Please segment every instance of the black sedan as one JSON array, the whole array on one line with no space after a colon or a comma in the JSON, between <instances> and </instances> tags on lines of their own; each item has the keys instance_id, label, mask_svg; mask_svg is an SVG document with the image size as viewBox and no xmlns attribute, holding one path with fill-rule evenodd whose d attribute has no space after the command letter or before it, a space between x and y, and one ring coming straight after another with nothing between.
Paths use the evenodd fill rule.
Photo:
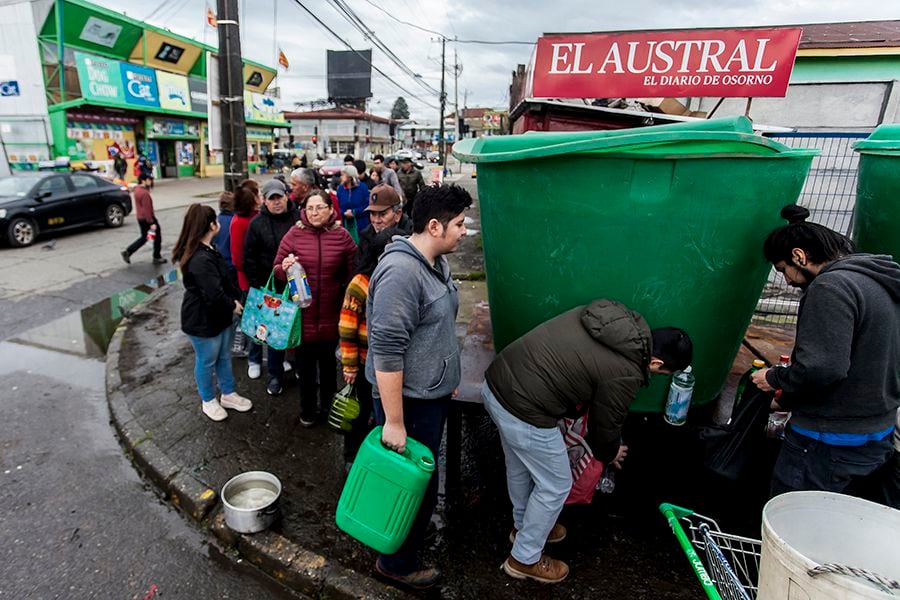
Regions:
<instances>
[{"instance_id":1,"label":"black sedan","mask_svg":"<svg viewBox=\"0 0 900 600\"><path fill-rule=\"evenodd\" d=\"M132 209L131 197L127 188L103 178L89 173L35 172L0 178L0 235L4 234L11 245L18 247L31 245L39 234L98 223L111 227L120 227Z\"/></svg>"}]
</instances>

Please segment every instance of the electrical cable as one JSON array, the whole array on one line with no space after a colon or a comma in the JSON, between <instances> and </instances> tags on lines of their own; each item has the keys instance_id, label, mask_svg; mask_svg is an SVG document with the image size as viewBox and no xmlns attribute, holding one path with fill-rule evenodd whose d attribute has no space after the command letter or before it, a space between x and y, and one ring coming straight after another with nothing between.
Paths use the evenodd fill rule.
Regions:
<instances>
[{"instance_id":1,"label":"electrical cable","mask_svg":"<svg viewBox=\"0 0 900 600\"><path fill-rule=\"evenodd\" d=\"M293 0L295 4L301 8L314 19L317 23L351 51L366 62L377 72L408 96L433 109L439 110L439 108L409 91L389 76L376 66L361 53L356 50L345 40L301 2L301 0Z\"/></svg>"},{"instance_id":2,"label":"electrical cable","mask_svg":"<svg viewBox=\"0 0 900 600\"><path fill-rule=\"evenodd\" d=\"M364 0L369 4L399 23L409 26L427 33L439 36L454 43L475 44L498 45L535 45L537 42L517 41L502 41L482 40L462 39L452 38L439 31L429 29L407 21L402 20L392 14L371 0Z\"/></svg>"}]
</instances>

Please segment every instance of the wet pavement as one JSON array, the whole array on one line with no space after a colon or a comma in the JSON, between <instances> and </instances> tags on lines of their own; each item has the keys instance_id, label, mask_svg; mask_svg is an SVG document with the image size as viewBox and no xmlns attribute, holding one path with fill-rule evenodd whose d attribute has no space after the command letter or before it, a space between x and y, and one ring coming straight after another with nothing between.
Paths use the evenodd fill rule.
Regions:
<instances>
[{"instance_id":1,"label":"wet pavement","mask_svg":"<svg viewBox=\"0 0 900 600\"><path fill-rule=\"evenodd\" d=\"M322 425L308 430L299 425L298 382L288 377L283 396L266 396L263 380L248 380L244 359L234 360L238 390L256 403L252 411L244 414L232 412L224 423L212 423L201 412L193 381L193 355L187 340L177 329L181 287L174 284L132 315L122 341L119 362L124 397L141 426L164 453L208 487L218 490L230 477L247 470L266 470L278 476L284 485L281 520L273 529L297 544L365 575L370 573L376 554L342 533L334 526L334 512L344 479L341 437ZM427 558L443 567L446 577L439 596L446 598L512 598L528 595L538 598L695 598L699 592L687 563L654 505L658 498L679 501L682 494L657 492L638 503L631 496L600 498L591 506L566 508L560 520L569 527L570 535L552 554L569 562L573 572L564 583L551 587L512 580L498 570L509 551L510 506L506 495L502 452L495 429L486 416L467 416L462 419L463 458L461 483L451 493L444 492ZM672 455L649 460L671 472ZM446 449L438 461L442 470L446 467ZM628 466L619 483L627 487Z\"/></svg>"},{"instance_id":2,"label":"wet pavement","mask_svg":"<svg viewBox=\"0 0 900 600\"><path fill-rule=\"evenodd\" d=\"M154 488L141 479L122 451L110 426L105 392L104 361L106 346L120 314L161 284L157 279L99 304L0 343L0 392L4 420L0 437L0 598L139 598L298 598L248 565L234 562L158 497Z\"/></svg>"}]
</instances>

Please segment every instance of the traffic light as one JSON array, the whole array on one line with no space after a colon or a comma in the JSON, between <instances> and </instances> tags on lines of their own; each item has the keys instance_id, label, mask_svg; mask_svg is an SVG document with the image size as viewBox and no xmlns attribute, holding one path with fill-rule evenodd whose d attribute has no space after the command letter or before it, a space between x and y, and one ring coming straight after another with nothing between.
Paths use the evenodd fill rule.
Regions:
<instances>
[{"instance_id":1,"label":"traffic light","mask_svg":"<svg viewBox=\"0 0 900 600\"><path fill-rule=\"evenodd\" d=\"M317 135L312 135L311 140L313 144L316 144L317 142Z\"/></svg>"}]
</instances>

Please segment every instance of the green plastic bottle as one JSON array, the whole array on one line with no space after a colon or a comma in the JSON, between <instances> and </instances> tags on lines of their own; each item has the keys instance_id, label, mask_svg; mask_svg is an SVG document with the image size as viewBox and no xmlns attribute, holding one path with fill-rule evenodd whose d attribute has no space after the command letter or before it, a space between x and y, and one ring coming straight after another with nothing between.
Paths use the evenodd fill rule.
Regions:
<instances>
[{"instance_id":1,"label":"green plastic bottle","mask_svg":"<svg viewBox=\"0 0 900 600\"><path fill-rule=\"evenodd\" d=\"M361 446L348 476L336 510L336 523L339 528L357 540L383 554L392 554L398 549L406 538L420 506L426 489L435 468L435 462L431 451L424 445L408 436L405 453L400 454L384 447L381 442L382 426L377 426L366 438Z\"/></svg>"},{"instance_id":2,"label":"green plastic bottle","mask_svg":"<svg viewBox=\"0 0 900 600\"><path fill-rule=\"evenodd\" d=\"M762 360L756 359L752 362L752 366L741 376L735 393L733 406L737 407L740 403L747 386L750 381L750 378L753 373L764 368L765 364Z\"/></svg>"},{"instance_id":3,"label":"green plastic bottle","mask_svg":"<svg viewBox=\"0 0 900 600\"><path fill-rule=\"evenodd\" d=\"M361 408L356 396L355 388L351 385L347 385L334 396L327 420L328 425L338 432L343 433L349 432L352 428L353 421L360 415Z\"/></svg>"}]
</instances>

